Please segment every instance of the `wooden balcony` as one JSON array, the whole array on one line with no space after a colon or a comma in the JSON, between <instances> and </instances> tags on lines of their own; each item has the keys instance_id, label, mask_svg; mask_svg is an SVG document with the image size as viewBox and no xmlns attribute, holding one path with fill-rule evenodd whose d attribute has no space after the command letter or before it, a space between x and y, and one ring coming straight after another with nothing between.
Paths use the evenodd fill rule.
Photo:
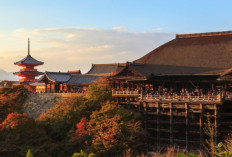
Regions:
<instances>
[{"instance_id":1,"label":"wooden balcony","mask_svg":"<svg viewBox=\"0 0 232 157\"><path fill-rule=\"evenodd\" d=\"M112 90L112 96L115 97L137 97L141 100L148 101L172 101L193 102L201 101L202 102L221 102L223 99L228 100L232 100L232 95L229 95L225 97L222 99L221 95L211 96L204 95L200 96L180 96L176 95L172 96L162 95L152 95L148 94L144 95L142 94L138 91L118 91Z\"/></svg>"},{"instance_id":2,"label":"wooden balcony","mask_svg":"<svg viewBox=\"0 0 232 157\"><path fill-rule=\"evenodd\" d=\"M192 102L197 101L215 101L219 102L223 100L222 99L220 95L214 96L204 96L206 95L200 96L173 96L157 95L143 95L142 98L140 97L141 100L151 100L155 101L153 100L160 101L194 101Z\"/></svg>"}]
</instances>

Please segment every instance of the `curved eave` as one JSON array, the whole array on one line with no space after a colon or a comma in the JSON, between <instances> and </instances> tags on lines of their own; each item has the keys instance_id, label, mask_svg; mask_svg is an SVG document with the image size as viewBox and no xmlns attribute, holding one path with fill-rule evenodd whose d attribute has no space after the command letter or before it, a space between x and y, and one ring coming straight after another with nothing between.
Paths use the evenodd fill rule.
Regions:
<instances>
[{"instance_id":1,"label":"curved eave","mask_svg":"<svg viewBox=\"0 0 232 157\"><path fill-rule=\"evenodd\" d=\"M33 73L29 72L15 72L12 74L17 75L42 75L44 73L40 72L37 72Z\"/></svg>"},{"instance_id":2,"label":"curved eave","mask_svg":"<svg viewBox=\"0 0 232 157\"><path fill-rule=\"evenodd\" d=\"M35 66L43 65L44 63L45 62L38 63L40 64L36 63L38 64L29 63L25 63L19 62L20 63L16 62L13 64L20 66L26 65Z\"/></svg>"},{"instance_id":3,"label":"curved eave","mask_svg":"<svg viewBox=\"0 0 232 157\"><path fill-rule=\"evenodd\" d=\"M51 82L55 83L56 81L56 80L48 76L46 72L45 73L42 77L38 79L38 82L41 82L45 80L46 79L47 79Z\"/></svg>"},{"instance_id":4,"label":"curved eave","mask_svg":"<svg viewBox=\"0 0 232 157\"><path fill-rule=\"evenodd\" d=\"M55 83L63 83L63 84L67 83L70 79L71 78L70 76L69 80L65 81L58 81L52 77L51 77L47 74L50 72L45 72L43 76L37 80L39 81L37 82L42 82L43 80L48 79L50 82Z\"/></svg>"}]
</instances>

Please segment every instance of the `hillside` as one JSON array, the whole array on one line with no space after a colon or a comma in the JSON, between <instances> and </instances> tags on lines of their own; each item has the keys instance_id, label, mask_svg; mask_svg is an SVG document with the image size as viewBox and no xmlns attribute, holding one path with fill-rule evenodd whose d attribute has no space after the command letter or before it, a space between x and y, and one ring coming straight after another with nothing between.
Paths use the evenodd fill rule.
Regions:
<instances>
[{"instance_id":1,"label":"hillside","mask_svg":"<svg viewBox=\"0 0 232 157\"><path fill-rule=\"evenodd\" d=\"M2 69L0 69L0 80L4 80L17 81L18 79L18 77L13 75L13 72L7 72Z\"/></svg>"}]
</instances>

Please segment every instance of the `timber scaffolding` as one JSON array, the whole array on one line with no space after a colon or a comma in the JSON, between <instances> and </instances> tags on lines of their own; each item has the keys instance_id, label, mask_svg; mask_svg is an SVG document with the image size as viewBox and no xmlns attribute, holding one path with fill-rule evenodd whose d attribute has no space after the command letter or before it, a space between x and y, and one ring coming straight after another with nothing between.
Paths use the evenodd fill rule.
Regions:
<instances>
[{"instance_id":1,"label":"timber scaffolding","mask_svg":"<svg viewBox=\"0 0 232 157\"><path fill-rule=\"evenodd\" d=\"M112 96L116 99L117 103L135 111L142 113L144 120L144 127L146 131L148 146L149 151L163 150L168 146L175 146L188 151L197 151L202 150L203 146L207 137L204 130L206 126L207 119L209 119L215 130L214 139L215 143L222 141L224 137L230 133L232 122L231 120L232 118L232 96L219 96L221 95L213 96L159 96L143 95L137 91L116 91L112 90Z\"/></svg>"}]
</instances>

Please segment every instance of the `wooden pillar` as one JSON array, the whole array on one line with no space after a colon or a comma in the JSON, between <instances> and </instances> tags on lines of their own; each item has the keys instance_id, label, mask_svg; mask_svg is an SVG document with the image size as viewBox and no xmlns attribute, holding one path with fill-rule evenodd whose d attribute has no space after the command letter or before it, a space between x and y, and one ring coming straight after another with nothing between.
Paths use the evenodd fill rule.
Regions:
<instances>
[{"instance_id":1,"label":"wooden pillar","mask_svg":"<svg viewBox=\"0 0 232 157\"><path fill-rule=\"evenodd\" d=\"M113 81L112 84L112 90L114 90L115 86L115 81Z\"/></svg>"},{"instance_id":2,"label":"wooden pillar","mask_svg":"<svg viewBox=\"0 0 232 157\"><path fill-rule=\"evenodd\" d=\"M157 103L157 151L161 150L160 149L160 105L158 101Z\"/></svg>"},{"instance_id":3,"label":"wooden pillar","mask_svg":"<svg viewBox=\"0 0 232 157\"><path fill-rule=\"evenodd\" d=\"M211 86L212 89L210 90L214 91L215 90L215 86L213 82Z\"/></svg>"},{"instance_id":4,"label":"wooden pillar","mask_svg":"<svg viewBox=\"0 0 232 157\"><path fill-rule=\"evenodd\" d=\"M199 122L200 136L200 150L201 150L203 142L203 138L202 140L203 136L202 138L203 134L203 122L202 122L204 110L203 112L203 106L204 105L200 104L200 113Z\"/></svg>"},{"instance_id":5,"label":"wooden pillar","mask_svg":"<svg viewBox=\"0 0 232 157\"><path fill-rule=\"evenodd\" d=\"M62 92L64 92L64 84L62 84Z\"/></svg>"},{"instance_id":6,"label":"wooden pillar","mask_svg":"<svg viewBox=\"0 0 232 157\"><path fill-rule=\"evenodd\" d=\"M146 102L144 102L145 107L144 108L145 114L144 112L145 116L145 128L146 140L147 145L148 143L148 133L147 120L147 115L148 103ZM148 149L148 144L147 147Z\"/></svg>"},{"instance_id":7,"label":"wooden pillar","mask_svg":"<svg viewBox=\"0 0 232 157\"><path fill-rule=\"evenodd\" d=\"M45 93L47 93L47 83L45 83Z\"/></svg>"},{"instance_id":8,"label":"wooden pillar","mask_svg":"<svg viewBox=\"0 0 232 157\"><path fill-rule=\"evenodd\" d=\"M169 103L170 114L169 112L170 116L170 147L174 146L173 145L173 108L172 103Z\"/></svg>"},{"instance_id":9,"label":"wooden pillar","mask_svg":"<svg viewBox=\"0 0 232 157\"><path fill-rule=\"evenodd\" d=\"M217 104L214 104L214 121L215 133L214 137L215 136L214 142L215 140L215 146L217 143Z\"/></svg>"},{"instance_id":10,"label":"wooden pillar","mask_svg":"<svg viewBox=\"0 0 232 157\"><path fill-rule=\"evenodd\" d=\"M189 110L188 106L189 107L187 103L185 103L185 118L186 122L185 120L186 124L186 129L185 133L186 139L185 137L186 146L186 150L188 153L188 145L189 141L188 143L189 139L188 137L189 133L189 119L188 118Z\"/></svg>"},{"instance_id":11,"label":"wooden pillar","mask_svg":"<svg viewBox=\"0 0 232 157\"><path fill-rule=\"evenodd\" d=\"M50 83L50 94L52 91L52 83Z\"/></svg>"}]
</instances>

